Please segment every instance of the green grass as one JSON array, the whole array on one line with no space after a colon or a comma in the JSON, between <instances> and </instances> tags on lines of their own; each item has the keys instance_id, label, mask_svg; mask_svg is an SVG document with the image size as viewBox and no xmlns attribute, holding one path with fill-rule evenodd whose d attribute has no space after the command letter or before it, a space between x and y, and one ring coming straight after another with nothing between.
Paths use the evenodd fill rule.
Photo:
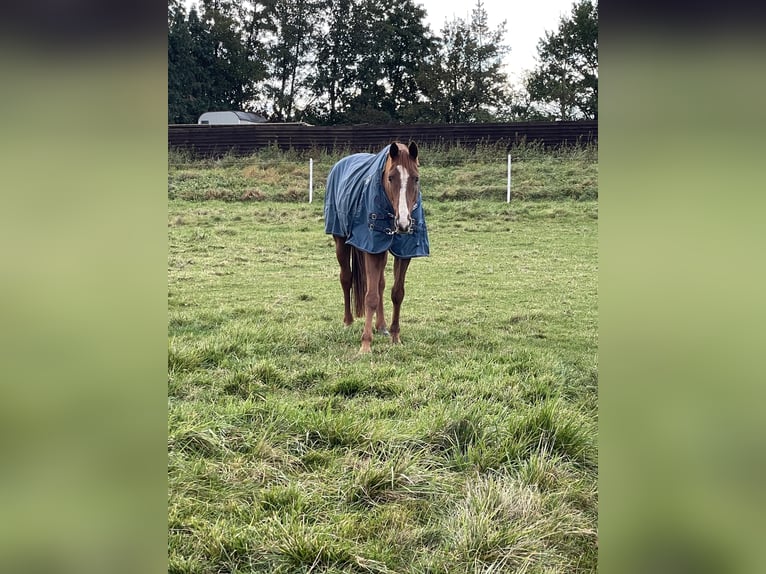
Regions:
<instances>
[{"instance_id":1,"label":"green grass","mask_svg":"<svg viewBox=\"0 0 766 574\"><path fill-rule=\"evenodd\" d=\"M424 148L421 152L421 178L431 199L446 200L491 199L505 200L507 191L507 154L512 155L512 199L532 201L568 199L579 200L596 200L598 195L596 149L592 147L574 147L548 152L537 146L521 144L507 150L502 146L481 146L476 149L450 148ZM328 152L322 150L283 152L269 148L247 157L227 156L218 159L196 160L175 151L170 155L169 198L191 201L221 200L226 201L265 201L292 202L308 200L308 169L309 157L314 161L314 195L319 202L323 199L325 181L330 168L346 151Z\"/></svg>"},{"instance_id":2,"label":"green grass","mask_svg":"<svg viewBox=\"0 0 766 574\"><path fill-rule=\"evenodd\" d=\"M168 371L169 572L199 573L386 572L445 573L504 572L594 572L597 560L597 201L553 190L563 181L595 179L595 158L587 153L529 154L535 165L549 164L554 176L533 201L488 200L481 192L468 199L452 198L431 181L455 181L445 151L436 150L430 176L421 171L432 256L411 263L402 313L402 346L393 346L387 337L375 336L371 355L358 356L362 321L342 327L342 300L332 240L323 233L322 204L290 201L260 183L268 197L255 201L183 197L183 185L246 169L259 158L228 158L200 163L174 157L169 170ZM304 158L270 152L278 163L275 179L288 178ZM470 161L463 174L468 190L474 167Z\"/></svg>"}]
</instances>

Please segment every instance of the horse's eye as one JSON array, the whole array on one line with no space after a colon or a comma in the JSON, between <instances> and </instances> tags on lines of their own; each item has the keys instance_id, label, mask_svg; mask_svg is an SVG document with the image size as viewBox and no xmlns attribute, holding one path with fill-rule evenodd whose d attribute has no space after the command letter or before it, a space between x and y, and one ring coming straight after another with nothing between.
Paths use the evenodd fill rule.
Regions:
<instances>
[{"instance_id":1,"label":"horse's eye","mask_svg":"<svg viewBox=\"0 0 766 574\"><path fill-rule=\"evenodd\" d=\"M419 177L415 177L414 180L416 183L419 182Z\"/></svg>"},{"instance_id":2,"label":"horse's eye","mask_svg":"<svg viewBox=\"0 0 766 574\"><path fill-rule=\"evenodd\" d=\"M393 176L388 176L388 181L391 182L393 181Z\"/></svg>"}]
</instances>

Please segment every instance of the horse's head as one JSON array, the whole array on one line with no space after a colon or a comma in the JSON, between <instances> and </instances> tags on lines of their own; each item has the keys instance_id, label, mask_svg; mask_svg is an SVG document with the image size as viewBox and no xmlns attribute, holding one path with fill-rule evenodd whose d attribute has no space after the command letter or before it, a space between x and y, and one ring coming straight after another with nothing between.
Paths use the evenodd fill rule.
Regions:
<instances>
[{"instance_id":1,"label":"horse's head","mask_svg":"<svg viewBox=\"0 0 766 574\"><path fill-rule=\"evenodd\" d=\"M416 202L419 187L418 150L416 143L411 142L408 147L399 143L391 143L388 156L382 176L382 183L388 198L394 208L395 218L395 233L411 233L413 229L412 213Z\"/></svg>"}]
</instances>

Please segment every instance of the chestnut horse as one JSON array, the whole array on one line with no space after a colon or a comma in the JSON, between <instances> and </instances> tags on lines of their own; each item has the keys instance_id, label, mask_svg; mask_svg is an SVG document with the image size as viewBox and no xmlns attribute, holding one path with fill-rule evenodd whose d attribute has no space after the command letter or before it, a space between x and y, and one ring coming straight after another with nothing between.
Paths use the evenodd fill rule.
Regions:
<instances>
[{"instance_id":1,"label":"chestnut horse","mask_svg":"<svg viewBox=\"0 0 766 574\"><path fill-rule=\"evenodd\" d=\"M365 316L360 353L369 353L371 349L373 314L377 332L391 336L392 343L400 343L400 311L405 292L405 277L412 257L428 256L430 251L420 192L418 148L414 141L408 146L395 142L377 154L353 154L342 159L334 165L328 176L324 205L325 217L325 232L333 235L340 272L340 279L344 300L344 325L352 325L352 303L357 317ZM382 296L385 286L385 271L389 251L394 257L394 284L391 291L393 313L389 331L386 326Z\"/></svg>"}]
</instances>

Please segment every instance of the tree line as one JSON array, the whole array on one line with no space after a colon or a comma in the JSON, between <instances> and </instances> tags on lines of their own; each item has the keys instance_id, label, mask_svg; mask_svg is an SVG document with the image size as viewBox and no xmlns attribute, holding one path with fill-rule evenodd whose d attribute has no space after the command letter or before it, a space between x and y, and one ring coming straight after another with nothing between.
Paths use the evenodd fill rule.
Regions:
<instances>
[{"instance_id":1,"label":"tree line","mask_svg":"<svg viewBox=\"0 0 766 574\"><path fill-rule=\"evenodd\" d=\"M510 47L505 42L505 21L492 28L482 0L477 0L469 18L446 21L437 35L425 23L426 12L413 0L200 0L188 9L181 0L168 0L168 123L195 123L202 112L220 110L256 111L271 121L286 122L302 121L316 125L405 122L452 123L558 119L597 118L598 70L598 11L592 0L578 0L555 32L546 32L538 43L538 67L527 74L523 87L514 89L509 84L502 62Z\"/></svg>"}]
</instances>

